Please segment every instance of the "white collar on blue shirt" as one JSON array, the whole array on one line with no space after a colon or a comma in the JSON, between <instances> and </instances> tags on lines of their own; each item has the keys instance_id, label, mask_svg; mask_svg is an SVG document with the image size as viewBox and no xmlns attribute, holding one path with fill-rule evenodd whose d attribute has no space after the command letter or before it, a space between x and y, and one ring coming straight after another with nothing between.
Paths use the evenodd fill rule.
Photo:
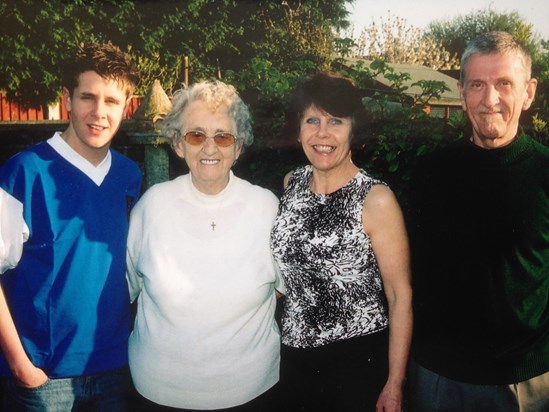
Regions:
<instances>
[{"instance_id":1,"label":"white collar on blue shirt","mask_svg":"<svg viewBox=\"0 0 549 412\"><path fill-rule=\"evenodd\" d=\"M56 152L70 163L81 171L86 175L98 186L100 186L111 167L112 158L110 149L103 160L99 165L95 166L79 154L71 147L66 142L61 136L61 132L56 132L53 137L47 140L47 142Z\"/></svg>"}]
</instances>

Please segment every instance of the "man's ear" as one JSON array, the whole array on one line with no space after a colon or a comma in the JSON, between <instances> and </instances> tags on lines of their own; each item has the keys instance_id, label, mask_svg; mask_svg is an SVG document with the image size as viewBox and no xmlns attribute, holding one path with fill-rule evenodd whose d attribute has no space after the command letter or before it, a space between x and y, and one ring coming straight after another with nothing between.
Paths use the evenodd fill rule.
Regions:
<instances>
[{"instance_id":1,"label":"man's ear","mask_svg":"<svg viewBox=\"0 0 549 412\"><path fill-rule=\"evenodd\" d=\"M66 87L63 87L62 94L62 103L66 111L70 113L71 111L71 106L72 102L71 99L71 95L69 91Z\"/></svg>"},{"instance_id":2,"label":"man's ear","mask_svg":"<svg viewBox=\"0 0 549 412\"><path fill-rule=\"evenodd\" d=\"M464 93L464 89L463 85L460 80L459 82L458 80L457 84L459 92L460 99L463 112L464 111L468 110L467 109Z\"/></svg>"},{"instance_id":3,"label":"man's ear","mask_svg":"<svg viewBox=\"0 0 549 412\"><path fill-rule=\"evenodd\" d=\"M132 95L130 95L126 100L123 112L122 118L125 119L130 107L131 102L132 98Z\"/></svg>"},{"instance_id":4,"label":"man's ear","mask_svg":"<svg viewBox=\"0 0 549 412\"><path fill-rule=\"evenodd\" d=\"M525 92L527 94L523 103L522 110L528 110L530 107L534 99L537 87L538 81L537 83L537 79L530 79L527 84Z\"/></svg>"}]
</instances>

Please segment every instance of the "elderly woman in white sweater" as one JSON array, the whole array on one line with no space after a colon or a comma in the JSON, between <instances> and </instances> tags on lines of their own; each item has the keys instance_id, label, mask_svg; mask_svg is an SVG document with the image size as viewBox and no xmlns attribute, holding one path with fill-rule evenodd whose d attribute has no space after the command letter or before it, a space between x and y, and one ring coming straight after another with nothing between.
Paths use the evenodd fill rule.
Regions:
<instances>
[{"instance_id":1,"label":"elderly woman in white sweater","mask_svg":"<svg viewBox=\"0 0 549 412\"><path fill-rule=\"evenodd\" d=\"M278 199L269 191L234 176L231 169L243 149L253 141L249 110L232 86L215 81L198 83L174 94L173 108L162 123L162 132L170 140L175 153L187 163L190 173L151 187L132 211L128 242L128 278L132 300L139 298L135 327L130 338L129 357L132 378L146 408L156 411L164 409L203 410L228 409L241 411L264 411L273 406L273 387L279 379L279 331L274 319L276 302L275 288L281 288L269 246L269 235L277 211Z\"/></svg>"}]
</instances>

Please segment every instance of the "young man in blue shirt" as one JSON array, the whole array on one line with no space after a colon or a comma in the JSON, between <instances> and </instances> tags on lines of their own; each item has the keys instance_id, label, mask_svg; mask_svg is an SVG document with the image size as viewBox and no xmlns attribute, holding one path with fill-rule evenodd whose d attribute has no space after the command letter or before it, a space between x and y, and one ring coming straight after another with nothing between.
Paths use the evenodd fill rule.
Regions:
<instances>
[{"instance_id":1,"label":"young man in blue shirt","mask_svg":"<svg viewBox=\"0 0 549 412\"><path fill-rule=\"evenodd\" d=\"M11 411L103 410L116 411L126 410L126 399L129 376L127 370L127 342L130 326L130 309L125 273L125 254L129 210L139 196L142 176L137 164L109 147L121 123L137 81L137 74L127 55L111 44L86 43L78 47L73 60L67 64L63 82L63 103L70 115L68 129L12 157L0 168L0 274L0 375L7 378L3 380L5 408Z\"/></svg>"}]
</instances>

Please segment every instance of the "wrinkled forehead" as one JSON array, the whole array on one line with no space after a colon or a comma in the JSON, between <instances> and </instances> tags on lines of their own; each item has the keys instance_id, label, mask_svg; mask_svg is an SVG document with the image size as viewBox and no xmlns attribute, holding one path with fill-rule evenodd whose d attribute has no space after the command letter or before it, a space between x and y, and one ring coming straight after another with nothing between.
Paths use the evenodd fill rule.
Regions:
<instances>
[{"instance_id":1,"label":"wrinkled forehead","mask_svg":"<svg viewBox=\"0 0 549 412\"><path fill-rule=\"evenodd\" d=\"M531 63L523 54L517 51L512 51L503 53L477 53L471 54L463 68L463 75L465 81L481 80L488 77L503 77L522 78L526 81L530 80L531 72Z\"/></svg>"}]
</instances>

